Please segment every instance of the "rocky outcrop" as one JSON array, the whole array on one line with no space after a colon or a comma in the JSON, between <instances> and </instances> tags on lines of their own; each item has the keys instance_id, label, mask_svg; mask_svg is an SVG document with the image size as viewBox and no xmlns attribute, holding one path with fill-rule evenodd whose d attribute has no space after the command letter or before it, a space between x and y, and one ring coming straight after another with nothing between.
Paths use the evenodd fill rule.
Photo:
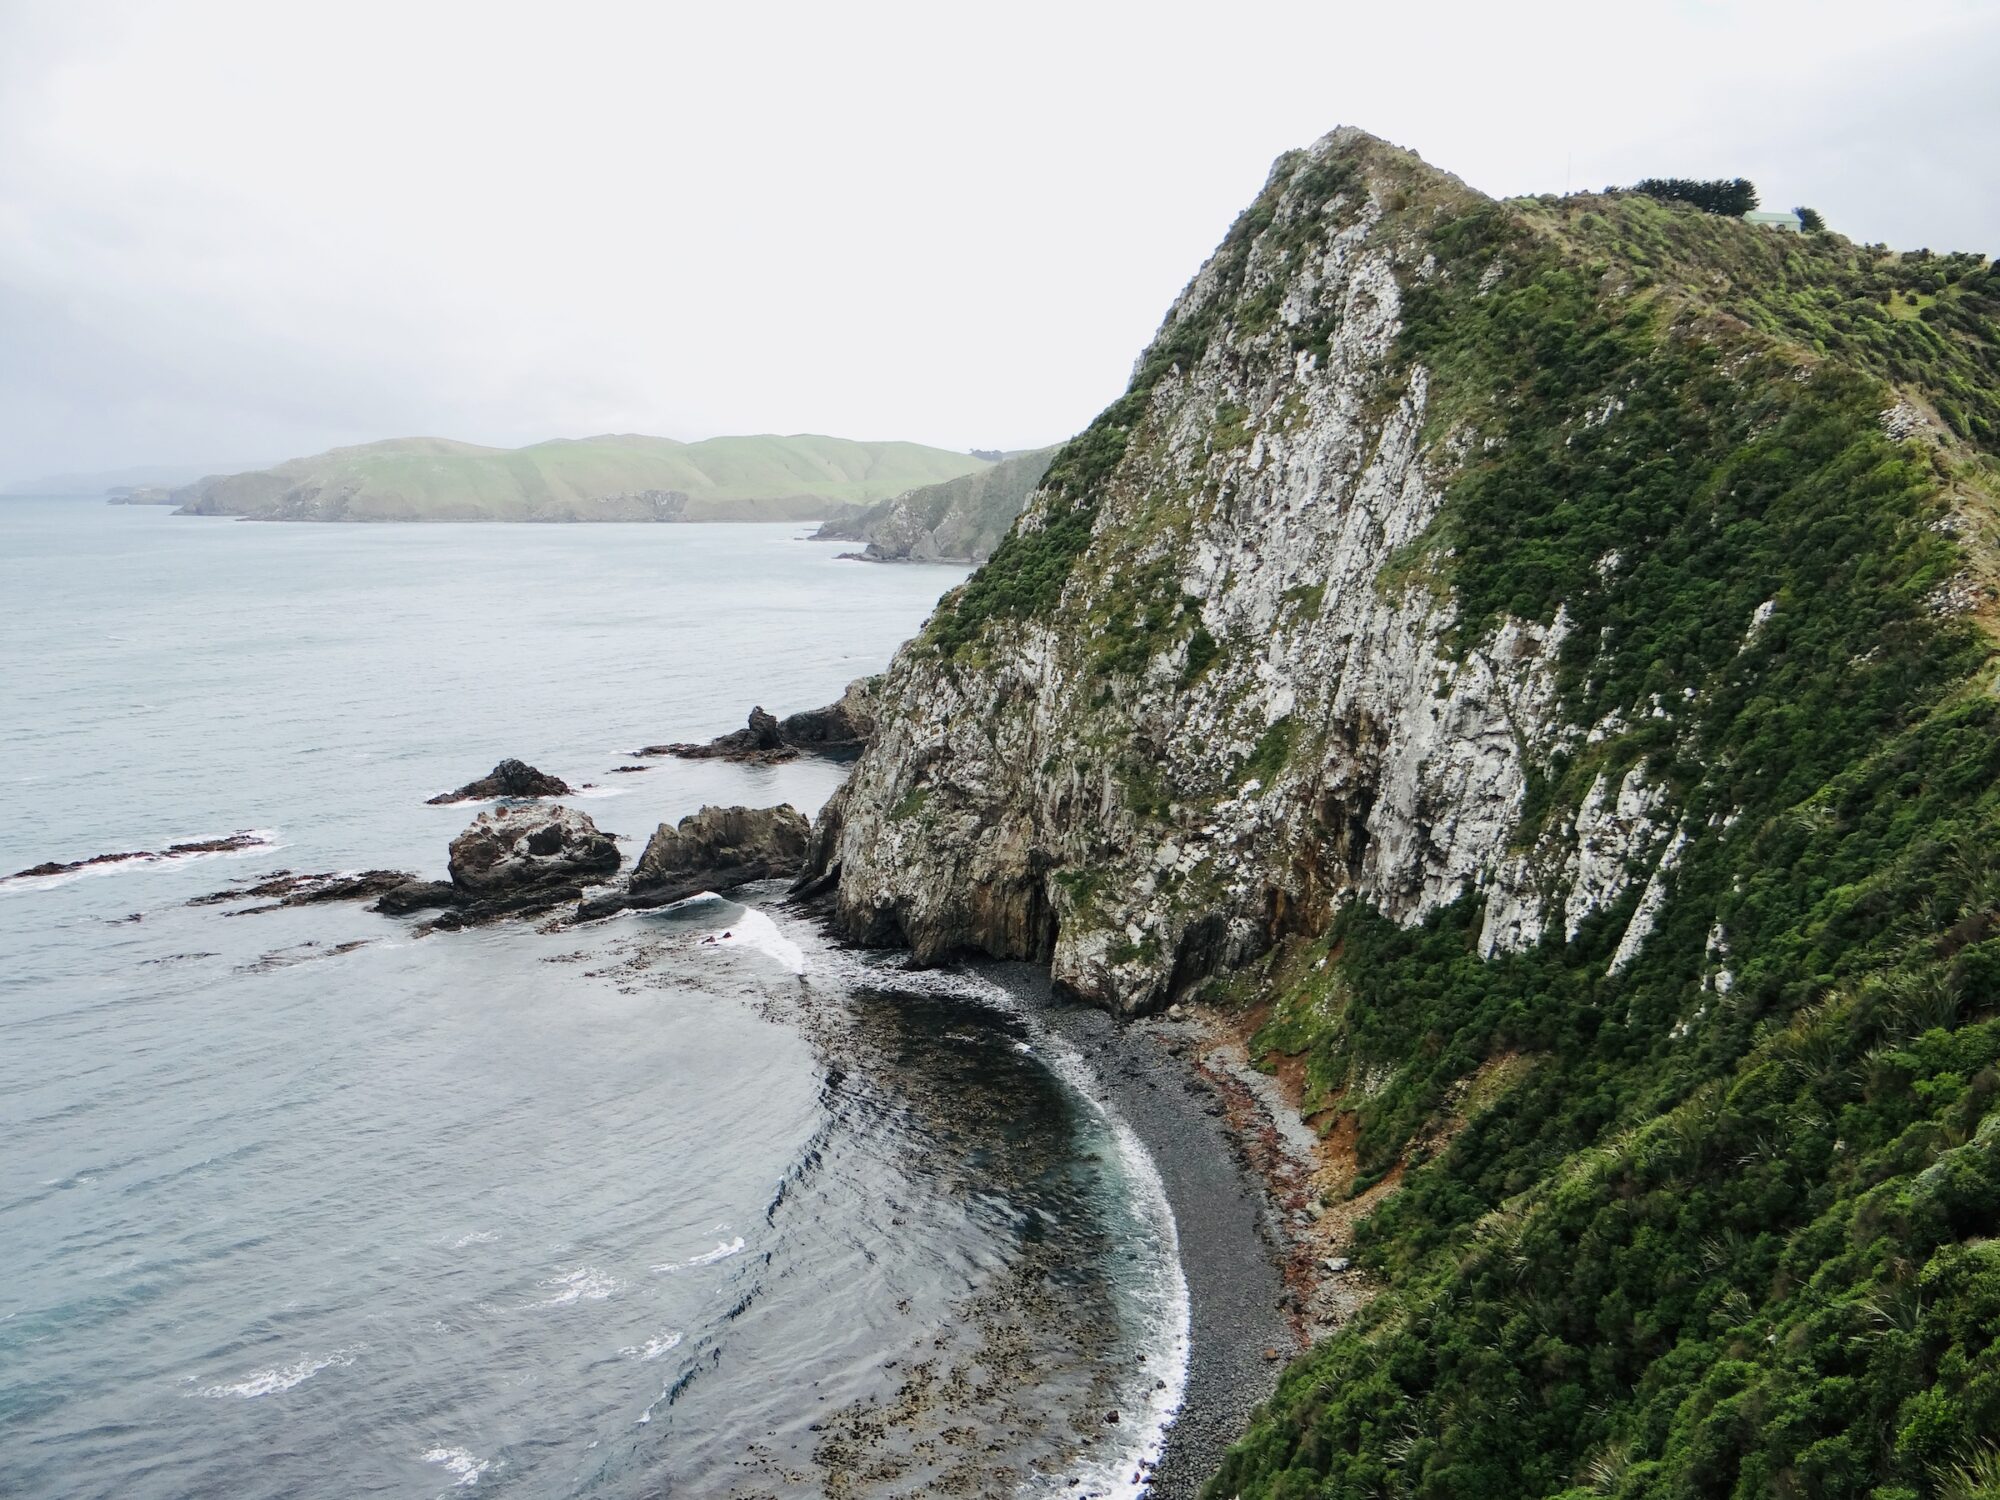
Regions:
<instances>
[{"instance_id":1,"label":"rocky outcrop","mask_svg":"<svg viewBox=\"0 0 2000 1500\"><path fill-rule=\"evenodd\" d=\"M848 685L840 699L824 707L792 713L778 722L779 739L792 747L815 753L858 752L875 730L875 711L874 691L879 682L878 677L856 679Z\"/></svg>"},{"instance_id":2,"label":"rocky outcrop","mask_svg":"<svg viewBox=\"0 0 2000 1500\"><path fill-rule=\"evenodd\" d=\"M1005 457L991 469L917 489L869 507L854 516L829 520L815 534L814 539L865 542L864 551L841 556L884 562L978 563L990 556L1041 479L1058 449L1053 447Z\"/></svg>"},{"instance_id":3,"label":"rocky outcrop","mask_svg":"<svg viewBox=\"0 0 2000 1500\"><path fill-rule=\"evenodd\" d=\"M578 915L590 919L628 908L650 908L672 904L705 891L722 892L755 880L793 878L804 859L810 831L808 820L788 804L769 808L707 806L674 825L660 824L632 872L626 890L585 904Z\"/></svg>"},{"instance_id":4,"label":"rocky outcrop","mask_svg":"<svg viewBox=\"0 0 2000 1500\"><path fill-rule=\"evenodd\" d=\"M449 844L449 882L406 881L384 890L371 909L385 915L406 915L426 910L442 910L428 927L449 929L511 916L532 914L580 900L586 888L613 877L623 861L613 837L599 830L589 816L566 806L499 806L484 811Z\"/></svg>"},{"instance_id":5,"label":"rocky outcrop","mask_svg":"<svg viewBox=\"0 0 2000 1500\"><path fill-rule=\"evenodd\" d=\"M272 841L267 834L256 831L241 831L227 836L173 843L158 850L142 850L101 854L70 862L47 861L21 870L0 879L13 880L31 879L74 873L83 870L128 863L146 863L188 858L205 855L233 853L268 846Z\"/></svg>"},{"instance_id":6,"label":"rocky outcrop","mask_svg":"<svg viewBox=\"0 0 2000 1500\"><path fill-rule=\"evenodd\" d=\"M374 900L416 882L416 877L404 872L377 869L346 875L330 872L302 874L286 870L275 871L253 882L232 886L190 899L187 905L200 906L258 901L265 904L243 908L236 915L285 907L345 901Z\"/></svg>"},{"instance_id":7,"label":"rocky outcrop","mask_svg":"<svg viewBox=\"0 0 2000 1500\"><path fill-rule=\"evenodd\" d=\"M464 893L450 881L428 881L414 880L385 892L369 909L384 915L408 915L427 910L436 910L454 906L464 900Z\"/></svg>"},{"instance_id":8,"label":"rocky outcrop","mask_svg":"<svg viewBox=\"0 0 2000 1500\"><path fill-rule=\"evenodd\" d=\"M641 756L670 756L685 759L724 759L741 763L776 764L796 758L798 750L784 743L776 717L759 706L753 706L745 728L725 734L705 743L680 742L643 747L634 753Z\"/></svg>"},{"instance_id":9,"label":"rocky outcrop","mask_svg":"<svg viewBox=\"0 0 2000 1500\"><path fill-rule=\"evenodd\" d=\"M1570 920L1619 900L1673 827L1672 809L1628 797L1619 808L1618 862L1582 855L1589 872L1562 891L1563 872L1599 835L1559 816L1527 858L1514 853L1531 782L1582 736L1558 708L1556 665L1569 637L1568 618L1466 620L1426 546L1451 482L1482 450L1472 425L1433 403L1431 370L1406 354L1405 298L1441 273L1432 229L1485 203L1457 181L1361 133L1341 131L1280 163L1263 197L1175 305L1125 398L1056 460L1004 548L895 661L880 692L882 727L820 822L810 869L839 872L837 920L864 942L908 944L922 962L963 950L1045 961L1068 989L1122 1013L1153 1009L1358 897L1409 924L1474 890L1490 902L1489 953L1536 942L1553 912Z\"/></svg>"},{"instance_id":10,"label":"rocky outcrop","mask_svg":"<svg viewBox=\"0 0 2000 1500\"><path fill-rule=\"evenodd\" d=\"M622 859L611 837L599 831L587 814L561 806L529 809L499 807L483 812L450 845L448 868L454 886L478 897L512 896L549 887L572 887L600 880L616 872Z\"/></svg>"},{"instance_id":11,"label":"rocky outcrop","mask_svg":"<svg viewBox=\"0 0 2000 1500\"><path fill-rule=\"evenodd\" d=\"M572 795L574 789L561 779L545 773L517 759L509 758L499 762L488 775L469 782L454 791L427 798L427 805L448 805L470 801L501 799L523 800Z\"/></svg>"},{"instance_id":12,"label":"rocky outcrop","mask_svg":"<svg viewBox=\"0 0 2000 1500\"><path fill-rule=\"evenodd\" d=\"M786 762L803 752L838 756L858 752L873 730L875 721L872 692L877 679L865 678L851 682L840 699L825 707L797 712L781 720L758 705L751 710L746 727L704 743L671 743L645 747L633 753L643 756L670 756L686 759L724 759L743 763L770 764Z\"/></svg>"}]
</instances>

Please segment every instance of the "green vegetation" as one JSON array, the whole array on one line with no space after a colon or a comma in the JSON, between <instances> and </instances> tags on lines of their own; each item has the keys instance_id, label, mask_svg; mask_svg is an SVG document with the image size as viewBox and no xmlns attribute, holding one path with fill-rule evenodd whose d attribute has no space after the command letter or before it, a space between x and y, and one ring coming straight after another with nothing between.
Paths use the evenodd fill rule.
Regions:
<instances>
[{"instance_id":1,"label":"green vegetation","mask_svg":"<svg viewBox=\"0 0 2000 1500\"><path fill-rule=\"evenodd\" d=\"M1992 334L2000 315L2000 276L1982 254L1935 255L1926 249L1898 255L1829 235L1774 234L1634 195L1494 205L1505 221L1515 219L1562 247L1561 263L1571 275L1607 277L1632 283L1623 304L1635 312L1656 301L1744 323L1756 332L1790 346L1807 362L1829 359L1922 391L1954 434L2000 456L2000 343ZM1897 318L1887 305L1930 297L1921 317Z\"/></svg>"},{"instance_id":2,"label":"green vegetation","mask_svg":"<svg viewBox=\"0 0 2000 1500\"><path fill-rule=\"evenodd\" d=\"M1632 191L1662 200L1688 203L1711 215L1739 217L1758 208L1759 199L1753 183L1744 178L1704 180L1673 178L1646 178L1634 185Z\"/></svg>"},{"instance_id":3,"label":"green vegetation","mask_svg":"<svg viewBox=\"0 0 2000 1500\"><path fill-rule=\"evenodd\" d=\"M1231 451L1247 446L1249 440L1246 423L1250 413L1246 407L1233 403L1224 403L1216 408L1212 441L1217 451Z\"/></svg>"},{"instance_id":4,"label":"green vegetation","mask_svg":"<svg viewBox=\"0 0 2000 1500\"><path fill-rule=\"evenodd\" d=\"M906 442L862 442L815 436L728 436L689 444L645 435L550 441L511 451L440 439L400 439L335 450L265 470L204 480L175 494L190 513L314 520L793 520L816 518L845 505L871 502L988 467L978 458Z\"/></svg>"},{"instance_id":5,"label":"green vegetation","mask_svg":"<svg viewBox=\"0 0 2000 1500\"><path fill-rule=\"evenodd\" d=\"M1674 789L1689 842L1652 935L1634 962L1607 973L1638 894L1525 952L1481 960L1477 893L1408 930L1361 904L1236 982L1276 999L1260 1048L1303 1058L1310 1103L1352 1120L1357 1193L1400 1169L1401 1185L1359 1228L1359 1256L1386 1289L1354 1324L1298 1362L1209 1489L1214 1496L1923 1497L1990 1494L2000 1457L2000 897L2000 722L1989 639L1926 601L1973 558L1940 520L1948 503L1990 517L2000 428L2000 285L1983 259L1880 256L1829 236L1779 236L1633 196L1479 207L1441 223L1430 244L1446 273L1406 289L1403 356L1432 370L1436 410L1497 440L1459 476L1420 551L1456 591L1467 643L1502 615L1571 622L1557 677L1571 723L1620 711L1637 726L1616 744L1556 762L1531 798L1539 814L1574 805L1595 772L1643 754ZM1963 448L1891 436L1892 379L1923 393ZM1469 1117L1456 1101L1502 1059L1531 1059ZM1936 316L1890 317L1883 294L1933 296Z\"/></svg>"},{"instance_id":6,"label":"green vegetation","mask_svg":"<svg viewBox=\"0 0 2000 1500\"><path fill-rule=\"evenodd\" d=\"M1990 1240L2000 1209L2000 945L1992 937L2000 894L2000 716L1984 694L1950 702L1827 786L1813 818L1773 816L1737 840L1707 841L1640 962L1613 980L1602 972L1622 914L1595 923L1578 942L1482 963L1471 951L1478 915L1470 900L1410 932L1357 909L1327 937L1344 990L1334 1024L1293 1027L1321 1092L1335 1099L1370 1067L1390 1077L1356 1104L1363 1186L1389 1166L1453 1083L1496 1054L1521 1049L1545 1058L1364 1224L1363 1261L1393 1286L1362 1321L1289 1371L1275 1404L1227 1464L1220 1494L1704 1495L1950 1493L1938 1478L2000 1427L2000 1255ZM1738 974L1727 992L1700 989L1707 909L1719 915ZM1311 1015L1309 996L1294 991L1282 1009Z\"/></svg>"},{"instance_id":7,"label":"green vegetation","mask_svg":"<svg viewBox=\"0 0 2000 1500\"><path fill-rule=\"evenodd\" d=\"M1316 618L1320 612L1323 604L1325 588L1324 584L1296 585L1284 591L1281 597L1283 601L1293 606L1299 618L1306 619Z\"/></svg>"},{"instance_id":8,"label":"green vegetation","mask_svg":"<svg viewBox=\"0 0 2000 1500\"><path fill-rule=\"evenodd\" d=\"M1138 672L1169 643L1198 628L1199 602L1180 593L1176 566L1168 559L1119 570L1102 581L1107 585L1098 591L1089 619L1096 669L1103 674L1130 674Z\"/></svg>"},{"instance_id":9,"label":"green vegetation","mask_svg":"<svg viewBox=\"0 0 2000 1500\"><path fill-rule=\"evenodd\" d=\"M1802 233L1820 233L1825 231L1827 227L1823 218L1816 210L1806 206L1795 206L1792 211L1799 219Z\"/></svg>"},{"instance_id":10,"label":"green vegetation","mask_svg":"<svg viewBox=\"0 0 2000 1500\"><path fill-rule=\"evenodd\" d=\"M1221 646L1204 626L1197 624L1190 636L1182 676L1182 686L1191 686L1221 654Z\"/></svg>"},{"instance_id":11,"label":"green vegetation","mask_svg":"<svg viewBox=\"0 0 2000 1500\"><path fill-rule=\"evenodd\" d=\"M1297 723L1288 716L1272 723L1263 732L1254 748L1238 768L1233 778L1235 784L1242 785L1254 779L1265 785L1269 784L1288 762L1297 734Z\"/></svg>"}]
</instances>

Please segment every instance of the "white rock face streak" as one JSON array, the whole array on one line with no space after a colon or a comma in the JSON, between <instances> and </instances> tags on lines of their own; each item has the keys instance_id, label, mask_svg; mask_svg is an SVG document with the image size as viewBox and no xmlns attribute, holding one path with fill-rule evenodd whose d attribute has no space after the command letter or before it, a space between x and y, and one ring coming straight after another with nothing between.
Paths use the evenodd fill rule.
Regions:
<instances>
[{"instance_id":1,"label":"white rock face streak","mask_svg":"<svg viewBox=\"0 0 2000 1500\"><path fill-rule=\"evenodd\" d=\"M903 650L885 680L883 726L816 835L819 867L839 867L839 920L866 941L907 942L925 962L965 950L1048 961L1058 982L1121 1013L1156 1007L1291 932L1316 930L1344 900L1365 899L1407 924L1475 890L1487 901L1482 952L1515 950L1577 923L1644 880L1675 815L1637 766L1570 818L1516 849L1532 771L1584 735L1559 717L1554 666L1568 623L1504 619L1469 643L1455 639L1459 610L1435 568L1430 527L1474 439L1431 404L1432 373L1398 352L1406 290L1437 273L1405 189L1412 172L1441 212L1480 201L1458 183L1365 136L1343 130L1280 164L1265 200L1273 209L1246 251L1225 245L1173 307L1155 350L1198 328L1212 331L1150 382L1121 458L1096 485L1090 537L1052 608L996 621L955 657L922 640ZM1060 461L1017 525L1028 532L1060 520L1068 504Z\"/></svg>"}]
</instances>

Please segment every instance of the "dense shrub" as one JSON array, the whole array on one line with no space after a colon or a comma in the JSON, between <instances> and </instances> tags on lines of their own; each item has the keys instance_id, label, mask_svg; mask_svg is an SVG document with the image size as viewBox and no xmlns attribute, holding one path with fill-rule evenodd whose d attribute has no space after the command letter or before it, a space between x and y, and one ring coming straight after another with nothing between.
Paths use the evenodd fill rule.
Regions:
<instances>
[{"instance_id":1,"label":"dense shrub","mask_svg":"<svg viewBox=\"0 0 2000 1500\"><path fill-rule=\"evenodd\" d=\"M1739 217L1757 208L1759 200L1754 185L1744 178L1704 180L1673 178L1646 178L1635 184L1632 191L1663 200L1688 203L1709 213L1729 217Z\"/></svg>"},{"instance_id":2,"label":"dense shrub","mask_svg":"<svg viewBox=\"0 0 2000 1500\"><path fill-rule=\"evenodd\" d=\"M2000 718L1986 637L1926 606L1963 557L1939 521L1949 465L1883 430L1891 375L1945 396L1953 429L1991 443L1995 306L1984 261L1929 261L1940 292L1921 292L1916 267L1621 200L1566 206L1555 237L1485 209L1435 236L1441 273L1407 291L1404 354L1433 370L1439 407L1494 438L1455 483L1427 545L1458 594L1468 643L1502 614L1571 622L1558 673L1566 718L1587 725L1616 710L1636 727L1603 749L1558 758L1531 798L1539 818L1573 807L1591 778L1644 753L1673 786L1689 842L1665 909L1636 962L1608 972L1636 895L1525 952L1482 961L1477 892L1410 929L1351 905L1322 936L1269 962L1276 1007L1259 1045L1303 1058L1312 1104L1352 1118L1360 1189L1400 1166L1404 1185L1359 1228L1360 1256L1386 1289L1358 1322L1299 1361L1209 1490L1214 1496L1949 1496L1988 1492L2000 1412L2000 891ZM1521 1060L1497 1098L1440 1138L1470 1081L1503 1058ZM1938 321L1884 319L1875 284L1937 298ZM1666 295L1623 296L1612 266L1650 271ZM1468 297L1492 263L1506 274Z\"/></svg>"}]
</instances>

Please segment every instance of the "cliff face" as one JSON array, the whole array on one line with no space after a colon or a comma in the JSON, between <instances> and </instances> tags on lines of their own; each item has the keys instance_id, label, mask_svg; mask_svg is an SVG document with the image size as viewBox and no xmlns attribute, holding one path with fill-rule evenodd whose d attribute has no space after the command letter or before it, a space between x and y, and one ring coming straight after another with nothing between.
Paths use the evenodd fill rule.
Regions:
<instances>
[{"instance_id":1,"label":"cliff face","mask_svg":"<svg viewBox=\"0 0 2000 1500\"><path fill-rule=\"evenodd\" d=\"M1482 954L1533 945L1553 921L1570 937L1671 862L1681 807L1663 783L1652 720L1686 725L1693 684L1620 702L1559 689L1557 659L1591 651L1575 628L1579 604L1530 575L1529 610L1467 606L1452 585L1448 496L1510 444L1629 444L1622 392L1648 377L1660 344L1692 357L1741 347L1743 385L1767 381L1768 349L1601 266L1588 310L1600 348L1547 350L1573 368L1556 372L1465 336L1487 303L1534 301L1545 263L1585 253L1531 207L1496 206L1409 155L1353 131L1282 160L1262 196L1171 310L1127 397L1059 458L1000 556L895 663L885 694L898 707L827 820L820 857L841 866L840 920L870 941L906 942L927 960L960 949L1049 960L1060 983L1123 1012L1156 1006L1293 932L1318 931L1341 902L1358 896L1407 924L1474 890L1483 895ZM1605 611L1631 566L1606 534L1585 576L1562 579ZM1530 795L1584 753L1600 770L1572 785L1570 806L1529 808ZM1744 638L1781 580L1764 577L1714 626ZM1629 912L1620 941L1636 952L1653 909ZM1532 401L1534 434L1509 430Z\"/></svg>"},{"instance_id":2,"label":"cliff face","mask_svg":"<svg viewBox=\"0 0 2000 1500\"><path fill-rule=\"evenodd\" d=\"M2000 272L1982 256L1893 255L1826 235L1783 235L1629 194L1495 203L1369 136L1342 130L1287 158L1172 310L1123 397L1059 454L1006 541L894 662L881 687L878 734L815 831L814 861L838 877L838 919L865 941L1043 959L1078 994L1130 1014L1189 991L1266 1016L1253 1047L1296 1081L1329 1149L1317 1201L1335 1238L1364 1190L1371 1212L1348 1244L1377 1296L1296 1365L1225 1466L1216 1495L1985 1494L1999 1474L2000 1385L1991 1375L2000 1293L2000 711L1991 674L2000 443Z\"/></svg>"}]
</instances>

